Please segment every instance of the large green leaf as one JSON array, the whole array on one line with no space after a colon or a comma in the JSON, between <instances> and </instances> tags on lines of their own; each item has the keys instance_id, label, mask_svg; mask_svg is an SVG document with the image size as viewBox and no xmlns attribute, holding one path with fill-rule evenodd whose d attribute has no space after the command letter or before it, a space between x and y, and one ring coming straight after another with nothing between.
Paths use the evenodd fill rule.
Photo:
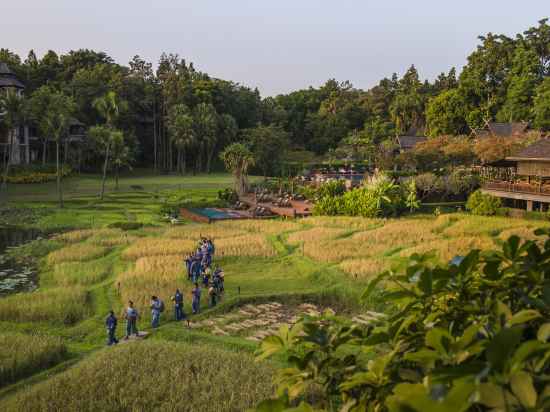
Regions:
<instances>
[{"instance_id":1,"label":"large green leaf","mask_svg":"<svg viewBox=\"0 0 550 412\"><path fill-rule=\"evenodd\" d=\"M522 324L541 317L541 315L538 311L531 309L526 309L516 313L508 320L507 325L509 327L516 325Z\"/></svg>"},{"instance_id":2,"label":"large green leaf","mask_svg":"<svg viewBox=\"0 0 550 412\"><path fill-rule=\"evenodd\" d=\"M487 359L492 367L497 370L502 370L509 356L514 352L516 347L519 343L522 335L522 329L518 327L512 328L504 328L491 340L487 348Z\"/></svg>"},{"instance_id":3,"label":"large green leaf","mask_svg":"<svg viewBox=\"0 0 550 412\"><path fill-rule=\"evenodd\" d=\"M537 334L537 339L542 342L547 342L550 337L550 323L545 323L539 327Z\"/></svg>"},{"instance_id":4,"label":"large green leaf","mask_svg":"<svg viewBox=\"0 0 550 412\"><path fill-rule=\"evenodd\" d=\"M518 372L511 376L510 383L512 391L516 396L524 407L531 408L535 408L537 401L537 393L533 384L532 377L528 373L524 372Z\"/></svg>"}]
</instances>

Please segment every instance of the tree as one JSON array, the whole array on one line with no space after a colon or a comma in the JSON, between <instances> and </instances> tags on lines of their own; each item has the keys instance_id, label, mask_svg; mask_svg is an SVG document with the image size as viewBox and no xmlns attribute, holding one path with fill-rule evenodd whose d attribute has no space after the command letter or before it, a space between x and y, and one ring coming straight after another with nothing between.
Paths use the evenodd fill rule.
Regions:
<instances>
[{"instance_id":1,"label":"tree","mask_svg":"<svg viewBox=\"0 0 550 412\"><path fill-rule=\"evenodd\" d=\"M206 172L210 173L211 162L215 149L216 145L218 121L216 110L212 104L201 103L196 108L194 113L195 131L197 137L199 141L199 150L198 159L201 159L203 151L205 152L206 160Z\"/></svg>"},{"instance_id":2,"label":"tree","mask_svg":"<svg viewBox=\"0 0 550 412\"><path fill-rule=\"evenodd\" d=\"M115 172L115 190L119 190L119 177L120 169L124 167L131 169L131 163L133 162L134 158L132 150L126 142L124 138L120 138L120 136L116 136L112 142L112 147L111 154L112 162Z\"/></svg>"},{"instance_id":3,"label":"tree","mask_svg":"<svg viewBox=\"0 0 550 412\"><path fill-rule=\"evenodd\" d=\"M534 115L534 125L537 127L546 131L550 131L550 77L548 77L539 85L536 91L536 95L534 99L534 105L533 109Z\"/></svg>"},{"instance_id":4,"label":"tree","mask_svg":"<svg viewBox=\"0 0 550 412\"><path fill-rule=\"evenodd\" d=\"M413 64L407 71L399 82L398 89L390 107L390 112L394 123L399 133L405 133L412 128L416 129L422 126L423 122L424 103L424 99L421 93L422 84L419 79L418 73Z\"/></svg>"},{"instance_id":5,"label":"tree","mask_svg":"<svg viewBox=\"0 0 550 412\"><path fill-rule=\"evenodd\" d=\"M443 92L429 101L426 110L426 118L428 133L431 136L435 136L451 134L461 134L466 130L467 126L465 116L465 101L458 89L452 89Z\"/></svg>"},{"instance_id":6,"label":"tree","mask_svg":"<svg viewBox=\"0 0 550 412\"><path fill-rule=\"evenodd\" d=\"M171 140L177 149L177 171L185 175L186 167L186 150L195 144L195 132L193 126L193 118L186 106L182 104L176 104L171 110L168 117L168 128L171 136Z\"/></svg>"},{"instance_id":7,"label":"tree","mask_svg":"<svg viewBox=\"0 0 550 412\"><path fill-rule=\"evenodd\" d=\"M105 185L109 161L110 160L111 152L114 147L118 147L120 152L124 143L124 137L122 132L105 125L97 125L90 128L89 133L90 138L93 139L97 146L99 151L104 154L104 160L102 180L100 195L100 199L104 200Z\"/></svg>"},{"instance_id":8,"label":"tree","mask_svg":"<svg viewBox=\"0 0 550 412\"><path fill-rule=\"evenodd\" d=\"M7 181L12 160L12 155L17 143L17 135L19 127L23 121L25 113L25 101L22 95L20 95L15 89L8 89L4 95L0 94L0 119L7 129L7 141L4 153L4 169L2 185L2 190L7 191Z\"/></svg>"},{"instance_id":9,"label":"tree","mask_svg":"<svg viewBox=\"0 0 550 412\"><path fill-rule=\"evenodd\" d=\"M122 132L114 129L114 125L120 114L120 109L126 106L126 103L118 98L115 92L109 91L103 96L94 100L93 105L102 118L106 121L105 129L98 126L90 130L90 134L95 141L103 148L105 154L101 189L100 194L100 199L104 200L104 195L106 178L110 152L113 144L119 144L118 141L124 141Z\"/></svg>"},{"instance_id":10,"label":"tree","mask_svg":"<svg viewBox=\"0 0 550 412\"><path fill-rule=\"evenodd\" d=\"M60 162L60 149L62 141L67 135L72 116L75 110L75 105L74 100L63 93L55 90L48 86L43 86L31 96L30 104L32 115L37 124L43 140L43 162L45 162L45 154L47 141L51 138L56 144L56 176L59 206L63 208L63 200L61 180L62 176Z\"/></svg>"},{"instance_id":11,"label":"tree","mask_svg":"<svg viewBox=\"0 0 550 412\"><path fill-rule=\"evenodd\" d=\"M275 126L261 126L249 129L245 129L243 133L253 153L255 161L262 171L262 173L266 178L269 172L276 173L280 167L282 159L283 159L288 146L288 135L281 127Z\"/></svg>"},{"instance_id":12,"label":"tree","mask_svg":"<svg viewBox=\"0 0 550 412\"><path fill-rule=\"evenodd\" d=\"M508 122L521 121L528 121L532 119L532 108L536 87L540 78L539 60L537 54L532 50L519 46L515 51L512 68L507 80L508 86L505 103L499 112L497 116L500 121Z\"/></svg>"},{"instance_id":13,"label":"tree","mask_svg":"<svg viewBox=\"0 0 550 412\"><path fill-rule=\"evenodd\" d=\"M247 179L247 175L249 168L255 164L255 160L252 152L248 148L247 146L241 143L232 143L231 145L227 146L223 152L221 152L220 157L224 164L227 170L233 174L235 183L235 189L239 195L246 193Z\"/></svg>"}]
</instances>

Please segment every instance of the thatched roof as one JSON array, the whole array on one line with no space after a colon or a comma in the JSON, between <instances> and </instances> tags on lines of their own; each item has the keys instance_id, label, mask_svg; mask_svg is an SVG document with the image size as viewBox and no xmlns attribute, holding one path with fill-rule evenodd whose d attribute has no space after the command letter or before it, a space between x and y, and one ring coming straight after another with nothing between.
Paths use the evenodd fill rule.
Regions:
<instances>
[{"instance_id":1,"label":"thatched roof","mask_svg":"<svg viewBox=\"0 0 550 412\"><path fill-rule=\"evenodd\" d=\"M398 136L397 138L398 146L399 144L401 150L410 150L414 149L417 144L422 142L426 142L427 138L423 136Z\"/></svg>"},{"instance_id":2,"label":"thatched roof","mask_svg":"<svg viewBox=\"0 0 550 412\"><path fill-rule=\"evenodd\" d=\"M485 128L479 129L474 130L475 135L479 138L490 137L488 136L501 137L510 137L514 136L519 135L525 132L529 126L529 124L525 122L509 122L505 123L499 122L489 122Z\"/></svg>"},{"instance_id":3,"label":"thatched roof","mask_svg":"<svg viewBox=\"0 0 550 412\"><path fill-rule=\"evenodd\" d=\"M506 160L517 161L546 161L550 162L550 139L541 139L520 151L520 152L512 156L507 157Z\"/></svg>"}]
</instances>

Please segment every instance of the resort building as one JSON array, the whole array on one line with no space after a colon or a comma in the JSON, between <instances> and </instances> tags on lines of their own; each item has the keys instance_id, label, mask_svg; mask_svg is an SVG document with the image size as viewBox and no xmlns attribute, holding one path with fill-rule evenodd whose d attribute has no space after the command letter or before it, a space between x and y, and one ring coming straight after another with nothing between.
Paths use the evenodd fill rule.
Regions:
<instances>
[{"instance_id":1,"label":"resort building","mask_svg":"<svg viewBox=\"0 0 550 412\"><path fill-rule=\"evenodd\" d=\"M489 180L482 188L483 192L503 199L508 206L523 208L529 211L537 210L547 211L550 204L550 139L541 139L514 155L490 165L495 169L494 178Z\"/></svg>"},{"instance_id":2,"label":"resort building","mask_svg":"<svg viewBox=\"0 0 550 412\"><path fill-rule=\"evenodd\" d=\"M11 147L11 164L28 164L41 158L44 150L48 150L48 146L51 142L47 137L44 145L44 139L38 135L36 127L28 122L15 130L8 130L0 127L0 152L4 162L7 157L7 150ZM5 93L9 90L14 90L19 95L23 95L25 88L24 83L19 80L14 72L9 67L6 63L0 62L0 93ZM76 119L72 119L69 129L69 134L65 140L66 147L72 143L79 143L86 137L86 126Z\"/></svg>"}]
</instances>

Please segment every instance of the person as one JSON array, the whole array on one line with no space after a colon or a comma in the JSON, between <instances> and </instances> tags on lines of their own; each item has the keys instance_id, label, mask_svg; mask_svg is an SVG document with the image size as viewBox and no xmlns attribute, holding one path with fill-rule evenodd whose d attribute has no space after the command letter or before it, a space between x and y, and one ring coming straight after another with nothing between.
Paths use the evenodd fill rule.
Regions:
<instances>
[{"instance_id":1,"label":"person","mask_svg":"<svg viewBox=\"0 0 550 412\"><path fill-rule=\"evenodd\" d=\"M205 271L203 274L203 287L208 287L209 281L210 279L208 271Z\"/></svg>"},{"instance_id":2,"label":"person","mask_svg":"<svg viewBox=\"0 0 550 412\"><path fill-rule=\"evenodd\" d=\"M150 305L152 316L151 324L152 328L156 328L159 326L160 322L160 315L163 310L162 307L162 303L160 299L156 296L153 295L151 298L151 303Z\"/></svg>"},{"instance_id":3,"label":"person","mask_svg":"<svg viewBox=\"0 0 550 412\"><path fill-rule=\"evenodd\" d=\"M178 288L176 290L175 294L173 298L174 302L175 318L176 321L180 321L185 319L185 315L183 309L183 295Z\"/></svg>"},{"instance_id":4,"label":"person","mask_svg":"<svg viewBox=\"0 0 550 412\"><path fill-rule=\"evenodd\" d=\"M192 292L191 291L192 297L192 313L197 315L200 311L200 304L201 290L198 283L195 283Z\"/></svg>"},{"instance_id":5,"label":"person","mask_svg":"<svg viewBox=\"0 0 550 412\"><path fill-rule=\"evenodd\" d=\"M116 335L117 319L114 313L114 311L110 310L105 322L106 324L108 335L108 341L107 345L110 346L114 344L118 344L118 339L117 341Z\"/></svg>"},{"instance_id":6,"label":"person","mask_svg":"<svg viewBox=\"0 0 550 412\"><path fill-rule=\"evenodd\" d=\"M185 260L185 265L186 267L188 280L191 280L191 268L192 260L192 256L191 254L187 256Z\"/></svg>"},{"instance_id":7,"label":"person","mask_svg":"<svg viewBox=\"0 0 550 412\"><path fill-rule=\"evenodd\" d=\"M210 287L208 291L210 299L210 301L209 306L212 307L216 306L217 302L217 290L215 286L214 285Z\"/></svg>"},{"instance_id":8,"label":"person","mask_svg":"<svg viewBox=\"0 0 550 412\"><path fill-rule=\"evenodd\" d=\"M139 315L138 311L134 307L132 301L129 301L127 309L125 311L124 316L127 322L127 324L125 340L127 340L131 334L135 334L136 338L138 336L137 321Z\"/></svg>"}]
</instances>

